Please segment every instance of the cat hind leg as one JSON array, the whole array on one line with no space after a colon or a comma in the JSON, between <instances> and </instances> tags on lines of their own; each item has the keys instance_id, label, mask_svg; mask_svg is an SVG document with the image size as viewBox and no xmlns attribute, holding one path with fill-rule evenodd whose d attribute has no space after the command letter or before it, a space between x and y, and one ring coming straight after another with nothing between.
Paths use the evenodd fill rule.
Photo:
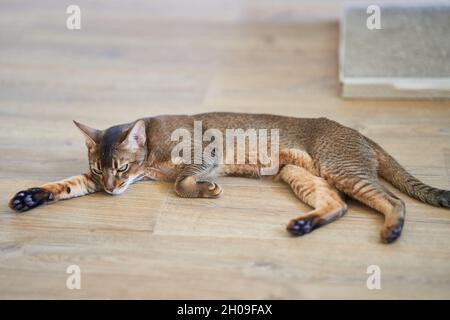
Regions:
<instances>
[{"instance_id":1,"label":"cat hind leg","mask_svg":"<svg viewBox=\"0 0 450 320\"><path fill-rule=\"evenodd\" d=\"M363 175L363 176L347 174L345 178L344 177L336 179L336 188L368 206L382 213L385 217L385 221L381 231L381 238L384 243L391 243L400 237L403 227L406 213L405 212L405 206L404 202L383 186L376 177Z\"/></svg>"},{"instance_id":2,"label":"cat hind leg","mask_svg":"<svg viewBox=\"0 0 450 320\"><path fill-rule=\"evenodd\" d=\"M278 177L285 182L290 185L293 191L299 199L315 209L306 214L290 221L286 229L293 235L298 236L306 234L335 220L347 212L347 206L338 191L331 186L323 179L312 174L307 170L298 166L289 164L283 167L279 172Z\"/></svg>"}]
</instances>

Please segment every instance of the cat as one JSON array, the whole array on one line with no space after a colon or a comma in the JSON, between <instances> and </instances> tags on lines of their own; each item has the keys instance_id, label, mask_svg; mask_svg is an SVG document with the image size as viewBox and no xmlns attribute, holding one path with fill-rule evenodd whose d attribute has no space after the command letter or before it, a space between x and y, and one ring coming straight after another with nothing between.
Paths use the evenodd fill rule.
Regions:
<instances>
[{"instance_id":1,"label":"cat","mask_svg":"<svg viewBox=\"0 0 450 320\"><path fill-rule=\"evenodd\" d=\"M278 169L274 176L288 184L298 198L313 208L310 212L291 220L286 227L292 235L301 236L329 223L346 213L347 209L343 196L348 195L383 214L386 218L380 234L383 243L390 243L396 240L401 234L405 218L405 203L381 184L378 177L383 178L408 195L430 205L450 208L450 191L433 188L423 183L411 175L391 156L377 144L357 131L325 118L298 118L264 114L221 113L217 112L193 115L164 115L141 119L131 123L114 126L105 130L98 130L74 121L84 135L88 153L90 172L67 179L20 191L10 200L9 207L16 211L23 212L44 204L81 196L102 190L111 195L121 194L134 182L149 179L173 182L176 194L182 197L216 198L221 195L222 189L215 181L218 176L260 177L263 166L261 162L256 163L224 164L212 156L190 164L173 157L172 152L178 142L170 138L175 130L182 128L192 132L194 128L194 121L201 121L203 133L211 127L223 133L230 128L241 128L245 130L253 128L279 129Z\"/></svg>"}]
</instances>

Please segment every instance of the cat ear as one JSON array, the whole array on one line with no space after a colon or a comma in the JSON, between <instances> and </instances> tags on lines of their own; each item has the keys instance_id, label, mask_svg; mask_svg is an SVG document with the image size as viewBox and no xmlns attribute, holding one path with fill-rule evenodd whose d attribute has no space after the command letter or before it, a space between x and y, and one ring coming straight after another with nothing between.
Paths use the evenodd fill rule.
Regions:
<instances>
[{"instance_id":1,"label":"cat ear","mask_svg":"<svg viewBox=\"0 0 450 320\"><path fill-rule=\"evenodd\" d=\"M73 121L74 123L80 130L85 136L86 140L86 146L89 148L95 147L96 145L100 143L101 137L101 131L96 129L91 128L83 124Z\"/></svg>"},{"instance_id":2,"label":"cat ear","mask_svg":"<svg viewBox=\"0 0 450 320\"><path fill-rule=\"evenodd\" d=\"M144 120L138 120L128 132L125 138L121 143L119 146L120 149L125 149L133 151L135 151L140 148L144 146L146 141L146 126Z\"/></svg>"}]
</instances>

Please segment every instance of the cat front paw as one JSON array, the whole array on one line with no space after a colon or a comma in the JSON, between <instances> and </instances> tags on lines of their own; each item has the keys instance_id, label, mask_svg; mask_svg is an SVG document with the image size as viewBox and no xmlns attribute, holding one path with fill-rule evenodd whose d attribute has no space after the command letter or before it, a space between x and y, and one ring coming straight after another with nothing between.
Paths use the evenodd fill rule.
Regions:
<instances>
[{"instance_id":1,"label":"cat front paw","mask_svg":"<svg viewBox=\"0 0 450 320\"><path fill-rule=\"evenodd\" d=\"M215 198L219 197L222 193L223 191L221 187L217 183L205 181L197 181L197 185L199 189L199 197L208 198Z\"/></svg>"},{"instance_id":2,"label":"cat front paw","mask_svg":"<svg viewBox=\"0 0 450 320\"><path fill-rule=\"evenodd\" d=\"M31 189L24 190L19 192L10 200L9 205L10 208L18 212L24 212L46 203L54 200L54 194L41 188L29 188Z\"/></svg>"}]
</instances>

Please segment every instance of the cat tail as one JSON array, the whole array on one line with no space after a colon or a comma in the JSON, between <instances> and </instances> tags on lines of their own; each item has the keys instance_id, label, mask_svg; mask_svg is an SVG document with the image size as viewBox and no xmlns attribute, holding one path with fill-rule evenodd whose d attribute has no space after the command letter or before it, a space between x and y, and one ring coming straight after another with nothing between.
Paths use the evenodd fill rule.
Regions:
<instances>
[{"instance_id":1,"label":"cat tail","mask_svg":"<svg viewBox=\"0 0 450 320\"><path fill-rule=\"evenodd\" d=\"M450 191L432 187L420 181L409 173L390 155L381 147L376 143L367 138L366 138L377 154L379 175L401 191L414 198L425 203L435 206L440 207L450 208Z\"/></svg>"}]
</instances>

